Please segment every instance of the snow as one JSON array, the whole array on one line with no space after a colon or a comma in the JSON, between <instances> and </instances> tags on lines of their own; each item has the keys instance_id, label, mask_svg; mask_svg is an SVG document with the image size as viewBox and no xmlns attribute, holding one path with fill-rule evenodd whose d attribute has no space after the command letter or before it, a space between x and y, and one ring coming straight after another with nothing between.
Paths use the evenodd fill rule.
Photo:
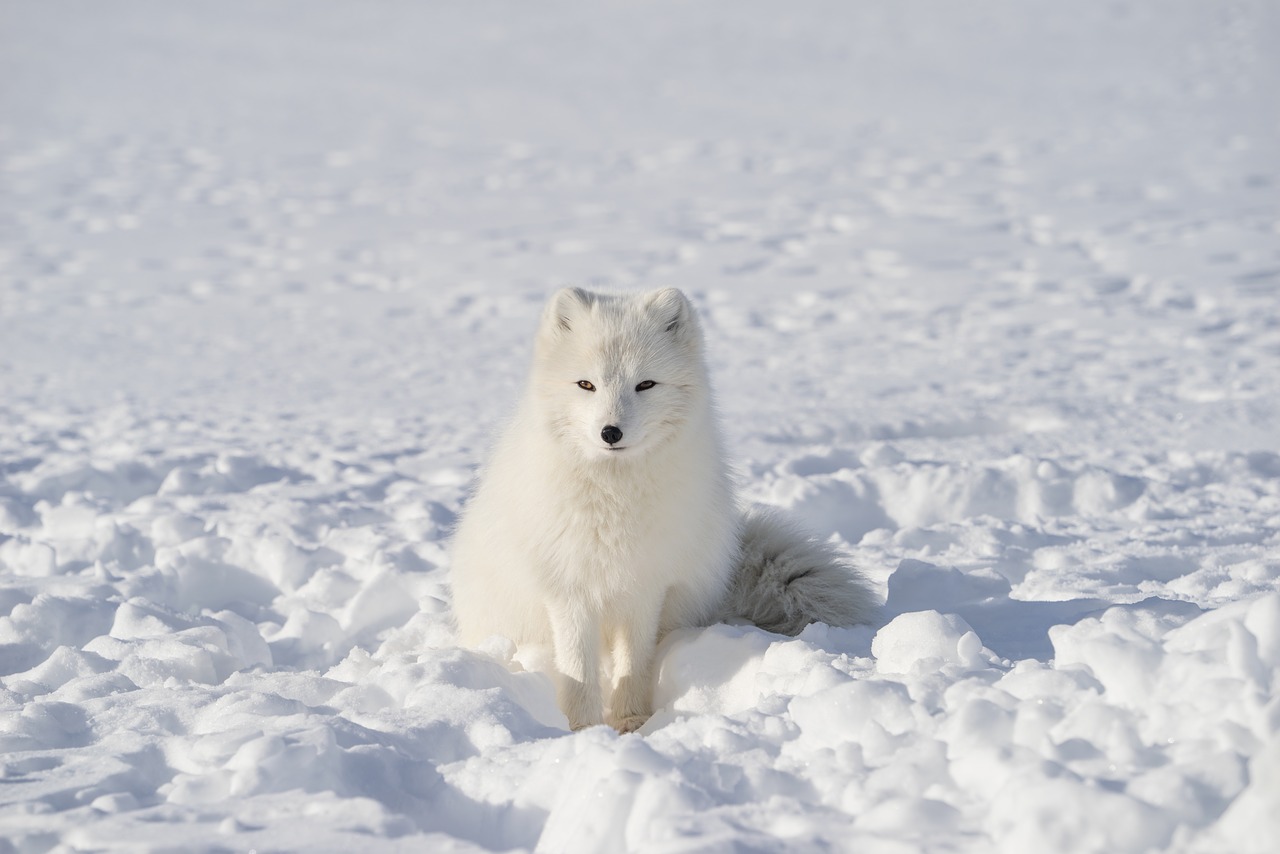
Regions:
<instances>
[{"instance_id":1,"label":"snow","mask_svg":"<svg viewBox=\"0 0 1280 854\"><path fill-rule=\"evenodd\" d=\"M1269 2L912 2L711 5L668 2L437 4L40 4L7 0L0 12L0 851L342 850L749 851L1274 851L1280 844L1280 139L1280 12ZM677 633L663 644L654 719L637 735L567 730L547 680L520 668L509 645L458 649L449 623L448 534L491 435L515 399L541 301L560 285L685 288L704 316L720 410L746 497L786 509L841 545L885 596L880 624L782 637L738 624Z\"/></svg>"}]
</instances>

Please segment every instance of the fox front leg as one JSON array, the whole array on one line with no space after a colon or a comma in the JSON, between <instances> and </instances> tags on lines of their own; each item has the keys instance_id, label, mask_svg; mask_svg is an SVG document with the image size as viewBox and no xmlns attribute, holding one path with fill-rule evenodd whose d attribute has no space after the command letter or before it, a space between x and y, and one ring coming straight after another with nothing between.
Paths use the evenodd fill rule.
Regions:
<instances>
[{"instance_id":1,"label":"fox front leg","mask_svg":"<svg viewBox=\"0 0 1280 854\"><path fill-rule=\"evenodd\" d=\"M558 704L568 719L571 729L576 730L603 723L599 663L600 640L601 632L599 618L579 603L559 601L548 609L553 635L555 662L558 675L556 688Z\"/></svg>"},{"instance_id":2,"label":"fox front leg","mask_svg":"<svg viewBox=\"0 0 1280 854\"><path fill-rule=\"evenodd\" d=\"M644 724L652 714L653 670L662 600L659 596L654 601L636 603L632 610L616 623L612 635L615 686L610 702L609 723L621 733L632 732Z\"/></svg>"}]
</instances>

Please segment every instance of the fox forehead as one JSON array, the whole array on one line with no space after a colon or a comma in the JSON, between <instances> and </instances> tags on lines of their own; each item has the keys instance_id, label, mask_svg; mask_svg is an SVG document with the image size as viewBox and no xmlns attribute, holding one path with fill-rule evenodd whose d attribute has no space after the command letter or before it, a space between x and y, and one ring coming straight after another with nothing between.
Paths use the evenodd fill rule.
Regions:
<instances>
[{"instance_id":1,"label":"fox forehead","mask_svg":"<svg viewBox=\"0 0 1280 854\"><path fill-rule=\"evenodd\" d=\"M656 371L666 375L682 369L683 358L678 346L663 340L657 335L636 335L632 333L601 330L593 335L585 330L570 353L561 355L574 370L587 370L600 381L639 379L658 379L647 375Z\"/></svg>"},{"instance_id":2,"label":"fox forehead","mask_svg":"<svg viewBox=\"0 0 1280 854\"><path fill-rule=\"evenodd\" d=\"M684 296L673 289L630 295L593 294L579 289L564 289L552 297L544 313L536 348L538 370L546 376L591 381L597 384L653 382L685 384L695 381L701 363L699 331Z\"/></svg>"}]
</instances>

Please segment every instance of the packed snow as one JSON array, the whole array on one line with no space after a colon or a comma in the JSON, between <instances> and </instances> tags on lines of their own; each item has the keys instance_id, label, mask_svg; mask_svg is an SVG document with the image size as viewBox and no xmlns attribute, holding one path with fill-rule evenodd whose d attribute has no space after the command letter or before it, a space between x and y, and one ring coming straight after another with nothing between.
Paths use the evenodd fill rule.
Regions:
<instances>
[{"instance_id":1,"label":"packed snow","mask_svg":"<svg viewBox=\"0 0 1280 854\"><path fill-rule=\"evenodd\" d=\"M1009 851L1277 851L1280 843L1280 6L1265 0L1137 2L684 3L44 3L3 0L0 28L0 851ZM568 729L546 677L519 669L510 643L460 649L450 624L448 536L489 441L518 395L541 302L566 283L613 290L681 286L702 313L723 425L744 494L830 536L871 579L885 602L878 624L777 636L744 624L679 631L662 644L654 717L638 734Z\"/></svg>"}]
</instances>

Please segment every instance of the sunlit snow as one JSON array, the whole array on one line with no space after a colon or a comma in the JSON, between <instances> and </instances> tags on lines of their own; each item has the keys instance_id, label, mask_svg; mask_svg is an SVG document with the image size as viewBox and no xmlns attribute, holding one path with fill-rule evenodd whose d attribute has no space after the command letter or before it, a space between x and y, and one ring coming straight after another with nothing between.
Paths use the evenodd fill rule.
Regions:
<instances>
[{"instance_id":1,"label":"sunlit snow","mask_svg":"<svg viewBox=\"0 0 1280 854\"><path fill-rule=\"evenodd\" d=\"M1 2L0 20L0 851L674 851L1241 852L1280 850L1280 5L1259 0L696 3ZM546 678L520 669L508 644L461 650L450 626L447 538L490 437L518 395L541 302L564 284L621 290L678 285L703 315L720 414L744 494L837 539L885 601L879 625L846 629L814 625L794 639L735 624L678 632L661 647L655 717L634 736L599 727L570 734Z\"/></svg>"}]
</instances>

